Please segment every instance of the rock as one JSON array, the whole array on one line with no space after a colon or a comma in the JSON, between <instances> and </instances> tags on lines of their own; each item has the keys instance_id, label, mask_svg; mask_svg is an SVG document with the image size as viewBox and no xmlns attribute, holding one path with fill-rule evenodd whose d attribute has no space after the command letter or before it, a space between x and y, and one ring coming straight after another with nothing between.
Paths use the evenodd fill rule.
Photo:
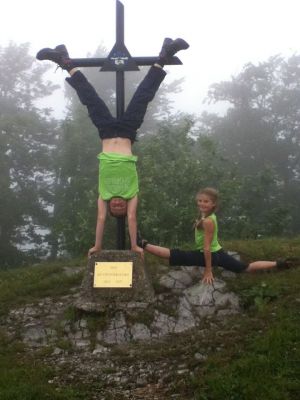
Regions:
<instances>
[{"instance_id":1,"label":"rock","mask_svg":"<svg viewBox=\"0 0 300 400\"><path fill-rule=\"evenodd\" d=\"M218 310L217 312L217 316L223 318L226 316L231 315L238 314L239 312L238 310L232 309L221 309L223 310Z\"/></svg>"},{"instance_id":2,"label":"rock","mask_svg":"<svg viewBox=\"0 0 300 400\"><path fill-rule=\"evenodd\" d=\"M124 315L122 312L120 312L116 314L115 318L111 320L109 327L102 333L102 340L106 343L113 344L118 343L118 344L126 342L130 340L130 336L129 332ZM101 335L97 336L98 337Z\"/></svg>"},{"instance_id":3,"label":"rock","mask_svg":"<svg viewBox=\"0 0 300 400\"><path fill-rule=\"evenodd\" d=\"M207 359L207 355L199 353L195 353L194 358L198 361L205 361Z\"/></svg>"},{"instance_id":4,"label":"rock","mask_svg":"<svg viewBox=\"0 0 300 400\"><path fill-rule=\"evenodd\" d=\"M145 302L130 302L128 303L127 304L127 309L146 309L149 305L149 303Z\"/></svg>"},{"instance_id":5,"label":"rock","mask_svg":"<svg viewBox=\"0 0 300 400\"><path fill-rule=\"evenodd\" d=\"M161 313L156 310L155 313L154 320L151 326L152 335L155 337L160 337L170 333L173 332L176 324L176 322L175 318L165 314Z\"/></svg>"},{"instance_id":6,"label":"rock","mask_svg":"<svg viewBox=\"0 0 300 400\"><path fill-rule=\"evenodd\" d=\"M185 266L181 267L181 270L185 272L190 275L193 280L195 280L199 281L203 275L204 271L204 267L194 266Z\"/></svg>"},{"instance_id":7,"label":"rock","mask_svg":"<svg viewBox=\"0 0 300 400\"><path fill-rule=\"evenodd\" d=\"M177 319L174 331L175 333L179 333L196 326L196 322L192 312L190 304L185 297L181 297L178 309L178 319Z\"/></svg>"},{"instance_id":8,"label":"rock","mask_svg":"<svg viewBox=\"0 0 300 400\"><path fill-rule=\"evenodd\" d=\"M38 312L38 310L32 307L28 306L26 307L25 308L23 312L25 317L26 316L35 316Z\"/></svg>"},{"instance_id":9,"label":"rock","mask_svg":"<svg viewBox=\"0 0 300 400\"><path fill-rule=\"evenodd\" d=\"M223 293L218 291L214 291L213 296L216 308L217 307L222 307L227 306L227 308L239 309L239 300L237 296L232 293Z\"/></svg>"},{"instance_id":10,"label":"rock","mask_svg":"<svg viewBox=\"0 0 300 400\"><path fill-rule=\"evenodd\" d=\"M148 277L146 266L138 255L133 252L125 250L107 250L100 253L100 254L89 259L81 287L80 296L75 303L75 307L82 311L91 312L105 312L108 308L112 308L122 310L127 309L128 303L144 303L151 304L154 300L154 292L150 281ZM132 283L132 287L128 288L102 287L94 287L94 274L96 262L133 262Z\"/></svg>"},{"instance_id":11,"label":"rock","mask_svg":"<svg viewBox=\"0 0 300 400\"><path fill-rule=\"evenodd\" d=\"M221 273L222 277L226 279L226 278L229 279L235 279L237 276L237 274L231 271L227 270L225 270L223 269Z\"/></svg>"},{"instance_id":12,"label":"rock","mask_svg":"<svg viewBox=\"0 0 300 400\"><path fill-rule=\"evenodd\" d=\"M181 270L176 270L174 271L170 271L167 275L163 275L160 279L159 282L161 286L171 289L183 289L191 285L192 281L191 275L186 272Z\"/></svg>"},{"instance_id":13,"label":"rock","mask_svg":"<svg viewBox=\"0 0 300 400\"><path fill-rule=\"evenodd\" d=\"M39 347L43 346L47 344L47 336L45 331L44 328L35 326L37 327L35 327L29 328L23 335L23 340L24 342L32 347Z\"/></svg>"},{"instance_id":14,"label":"rock","mask_svg":"<svg viewBox=\"0 0 300 400\"><path fill-rule=\"evenodd\" d=\"M62 348L55 347L55 348L52 353L52 355L56 356L54 355L60 355L64 353L64 350L60 349Z\"/></svg>"},{"instance_id":15,"label":"rock","mask_svg":"<svg viewBox=\"0 0 300 400\"><path fill-rule=\"evenodd\" d=\"M92 353L94 355L101 354L105 354L109 352L110 350L106 347L103 346L99 344L98 343Z\"/></svg>"},{"instance_id":16,"label":"rock","mask_svg":"<svg viewBox=\"0 0 300 400\"><path fill-rule=\"evenodd\" d=\"M151 333L149 328L145 325L141 323L135 323L131 328L130 330L131 334L133 340L146 340L151 338Z\"/></svg>"},{"instance_id":17,"label":"rock","mask_svg":"<svg viewBox=\"0 0 300 400\"><path fill-rule=\"evenodd\" d=\"M214 300L213 296L214 288L212 285L202 284L204 283L200 283L188 289L184 290L184 292L183 293L189 303L193 306L214 306Z\"/></svg>"},{"instance_id":18,"label":"rock","mask_svg":"<svg viewBox=\"0 0 300 400\"><path fill-rule=\"evenodd\" d=\"M81 349L85 349L89 347L90 347L91 343L90 340L82 339L80 340L74 340L73 343L77 348Z\"/></svg>"},{"instance_id":19,"label":"rock","mask_svg":"<svg viewBox=\"0 0 300 400\"><path fill-rule=\"evenodd\" d=\"M31 303L10 311L8 315L0 318L0 328L6 329L7 335L14 335L21 328L24 343L30 348L37 349L43 346L50 346L54 348L53 355L60 355L60 341L74 345L73 353L84 350L86 354L95 355L105 353L109 350L103 344L115 345L133 341L159 339L169 334L180 333L196 327L199 335L199 327L203 318L211 318L210 331L219 329L212 322L222 323L222 319L229 315L239 312L239 299L235 294L228 292L224 281L216 279L212 285L202 284L199 279L203 272L203 268L193 267L181 267L181 269L171 270L161 278L161 284L171 290L157 295L151 303L144 299L141 292L139 292L140 297L131 299L120 308L116 297L108 299L103 315L106 328L99 330L95 336L90 330L87 312L74 313L67 312L77 299L77 293L62 296L58 299L44 298L35 304ZM139 318L145 311L150 318L146 326L144 317ZM91 345L96 339L96 346L91 350ZM191 286L195 280L199 280L196 285ZM92 302L90 312L96 304ZM214 313L218 319L213 318Z\"/></svg>"},{"instance_id":20,"label":"rock","mask_svg":"<svg viewBox=\"0 0 300 400\"><path fill-rule=\"evenodd\" d=\"M88 326L87 321L88 320L82 319L78 321L80 329L81 328L87 328L87 324Z\"/></svg>"},{"instance_id":21,"label":"rock","mask_svg":"<svg viewBox=\"0 0 300 400\"><path fill-rule=\"evenodd\" d=\"M80 330L72 334L72 336L75 340L80 339L83 337L83 332Z\"/></svg>"}]
</instances>

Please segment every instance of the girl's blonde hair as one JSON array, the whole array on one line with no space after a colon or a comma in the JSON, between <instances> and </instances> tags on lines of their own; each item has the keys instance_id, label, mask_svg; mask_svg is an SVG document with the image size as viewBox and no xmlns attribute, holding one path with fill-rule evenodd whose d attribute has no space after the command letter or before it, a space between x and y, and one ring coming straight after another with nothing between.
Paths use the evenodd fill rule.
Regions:
<instances>
[{"instance_id":1,"label":"girl's blonde hair","mask_svg":"<svg viewBox=\"0 0 300 400\"><path fill-rule=\"evenodd\" d=\"M217 190L213 188L209 187L205 187L207 188L201 189L199 190L196 195L196 201L200 195L204 194L208 196L213 202L215 205L212 211L212 213L216 211L218 209L219 201L219 194ZM202 215L198 215L197 219L194 226L198 229L201 229L203 226L203 217ZM205 216L206 217L209 215Z\"/></svg>"},{"instance_id":2,"label":"girl's blonde hair","mask_svg":"<svg viewBox=\"0 0 300 400\"><path fill-rule=\"evenodd\" d=\"M204 194L208 196L215 204L215 206L213 210L214 211L218 208L219 202L219 194L217 190L213 188L209 187L205 187L207 188L201 189L199 190L196 195L196 199L202 194Z\"/></svg>"}]
</instances>

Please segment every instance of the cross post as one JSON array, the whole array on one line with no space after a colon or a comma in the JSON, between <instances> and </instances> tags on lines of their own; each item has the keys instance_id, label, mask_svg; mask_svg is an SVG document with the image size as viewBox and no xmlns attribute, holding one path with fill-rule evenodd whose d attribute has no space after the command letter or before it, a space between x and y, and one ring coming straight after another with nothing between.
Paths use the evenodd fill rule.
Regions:
<instances>
[{"instance_id":1,"label":"cross post","mask_svg":"<svg viewBox=\"0 0 300 400\"><path fill-rule=\"evenodd\" d=\"M124 114L125 96L124 86L125 80L124 71L139 71L139 66L150 66L158 61L158 56L150 57L132 57L128 51L124 43L124 5L118 0L116 0L116 42L109 54L107 58L72 58L72 64L76 67L101 67L100 72L112 71L116 72L116 114L118 119ZM118 250L124 250L126 245L125 234L125 217L117 217L117 236L116 245ZM173 56L167 64L170 65L181 65L182 63L177 57Z\"/></svg>"}]
</instances>

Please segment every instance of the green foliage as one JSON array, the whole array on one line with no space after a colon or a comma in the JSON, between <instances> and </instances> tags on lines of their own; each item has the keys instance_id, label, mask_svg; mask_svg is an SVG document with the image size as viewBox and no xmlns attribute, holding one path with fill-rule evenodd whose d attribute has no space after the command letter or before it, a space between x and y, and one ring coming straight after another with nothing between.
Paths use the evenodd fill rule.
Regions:
<instances>
[{"instance_id":1,"label":"green foliage","mask_svg":"<svg viewBox=\"0 0 300 400\"><path fill-rule=\"evenodd\" d=\"M259 310L263 310L265 305L278 297L278 293L267 283L263 280L259 285L251 287L251 288L242 292L241 302L244 307L247 308L255 306Z\"/></svg>"},{"instance_id":2,"label":"green foliage","mask_svg":"<svg viewBox=\"0 0 300 400\"><path fill-rule=\"evenodd\" d=\"M15 265L21 262L24 257L18 247L29 242L41 245L42 239L35 228L48 226L48 213L46 208L49 204L51 197L49 189L49 179L51 179L51 147L55 142L54 132L55 124L47 118L48 114L47 110L38 112L35 103L39 98L49 95L54 90L55 86L42 82L42 76L46 71L45 67L33 66L34 59L28 54L29 44L17 46L12 43L6 48L0 48L0 59L1 63L0 82L0 182L1 189L0 202L0 256L2 265ZM36 251L37 255L42 255L43 251L39 245L40 249Z\"/></svg>"},{"instance_id":3,"label":"green foliage","mask_svg":"<svg viewBox=\"0 0 300 400\"><path fill-rule=\"evenodd\" d=\"M209 183L213 184L217 182L226 184L231 177L231 171L225 168L227 164L220 155L214 142L206 137L200 137L197 141L190 136L193 123L189 118L170 119L161 124L159 132L141 141L137 150L139 156L140 186L139 219L141 223L143 233L147 239L160 243L179 244L191 239L193 222L196 217L195 196L198 190Z\"/></svg>"},{"instance_id":4,"label":"green foliage","mask_svg":"<svg viewBox=\"0 0 300 400\"><path fill-rule=\"evenodd\" d=\"M237 176L239 181L238 190L231 198L232 206L227 218L229 222L233 222L231 235L244 238L275 235L289 235L299 232L300 223L297 203L298 204L300 196L299 174L300 170L299 156L300 148L299 120L300 92L299 88L300 68L300 57L296 55L288 59L278 56L272 57L268 60L257 65L247 64L240 73L230 81L213 84L208 95L211 101L225 101L231 106L224 117L218 117L205 114L202 118L202 129L219 143L223 156L235 164Z\"/></svg>"}]
</instances>

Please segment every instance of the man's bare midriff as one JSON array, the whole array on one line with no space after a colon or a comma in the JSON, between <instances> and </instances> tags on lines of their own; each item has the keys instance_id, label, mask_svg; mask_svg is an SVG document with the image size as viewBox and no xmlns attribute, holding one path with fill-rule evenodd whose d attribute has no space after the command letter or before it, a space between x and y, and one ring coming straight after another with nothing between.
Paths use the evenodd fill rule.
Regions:
<instances>
[{"instance_id":1,"label":"man's bare midriff","mask_svg":"<svg viewBox=\"0 0 300 400\"><path fill-rule=\"evenodd\" d=\"M102 139L102 152L109 153L117 153L127 155L132 155L132 151L131 149L132 147L131 140L127 138L123 138L117 137L117 138Z\"/></svg>"}]
</instances>

